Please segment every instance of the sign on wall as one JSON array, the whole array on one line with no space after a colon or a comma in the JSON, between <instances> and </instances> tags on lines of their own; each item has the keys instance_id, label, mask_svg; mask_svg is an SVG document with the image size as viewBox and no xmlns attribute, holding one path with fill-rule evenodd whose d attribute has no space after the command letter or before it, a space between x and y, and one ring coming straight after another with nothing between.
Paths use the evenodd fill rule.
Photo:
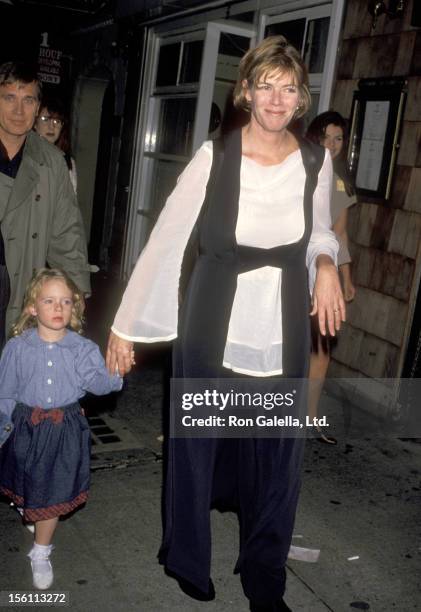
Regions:
<instances>
[{"instance_id":1,"label":"sign on wall","mask_svg":"<svg viewBox=\"0 0 421 612\"><path fill-rule=\"evenodd\" d=\"M402 78L390 79L363 79L359 81L359 90L354 93L351 117L351 127L350 142L348 154L351 172L354 176L357 194L377 199L388 199L391 192L393 173L399 146L399 137L406 95L406 81Z\"/></svg>"},{"instance_id":2,"label":"sign on wall","mask_svg":"<svg viewBox=\"0 0 421 612\"><path fill-rule=\"evenodd\" d=\"M48 39L48 32L41 33L41 41L38 58L38 76L41 82L57 85L61 83L62 61L63 52L58 49L54 49L49 46Z\"/></svg>"}]
</instances>

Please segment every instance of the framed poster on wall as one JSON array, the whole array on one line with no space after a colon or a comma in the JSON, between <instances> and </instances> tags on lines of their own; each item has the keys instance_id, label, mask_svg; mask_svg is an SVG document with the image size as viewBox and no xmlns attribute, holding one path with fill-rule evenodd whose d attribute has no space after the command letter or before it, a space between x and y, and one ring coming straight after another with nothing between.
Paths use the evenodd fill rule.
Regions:
<instances>
[{"instance_id":1,"label":"framed poster on wall","mask_svg":"<svg viewBox=\"0 0 421 612\"><path fill-rule=\"evenodd\" d=\"M354 93L351 117L351 128L349 149L348 154L351 172L354 176L357 194L376 199L387 200L390 195L394 168L399 146L399 137L406 95L406 81L402 78L390 79L364 79L359 81L359 89Z\"/></svg>"}]
</instances>

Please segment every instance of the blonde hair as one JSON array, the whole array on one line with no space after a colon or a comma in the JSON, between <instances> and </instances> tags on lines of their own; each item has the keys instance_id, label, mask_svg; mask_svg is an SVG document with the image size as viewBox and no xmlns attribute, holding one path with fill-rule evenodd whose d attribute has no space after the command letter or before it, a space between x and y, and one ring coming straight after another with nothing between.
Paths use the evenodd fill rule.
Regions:
<instances>
[{"instance_id":1,"label":"blonde hair","mask_svg":"<svg viewBox=\"0 0 421 612\"><path fill-rule=\"evenodd\" d=\"M252 88L264 76L275 73L286 73L292 76L295 84L298 88L300 96L299 106L293 119L298 119L308 111L311 105L311 95L309 89L309 85L307 69L299 53L287 40L284 36L272 36L265 39L255 48L248 51L241 60L239 66L239 75L234 90L234 106L250 112L250 105L246 97L246 90ZM247 80L247 88L243 84Z\"/></svg>"},{"instance_id":2,"label":"blonde hair","mask_svg":"<svg viewBox=\"0 0 421 612\"><path fill-rule=\"evenodd\" d=\"M83 323L83 315L85 308L85 303L83 294L65 272L59 269L53 269L41 268L35 272L26 289L24 300L23 308L20 316L12 328L12 336L20 335L26 329L37 326L37 317L30 314L29 309L35 305L36 300L43 285L47 282L53 280L62 280L72 293L73 302L71 319L69 325L72 330L80 334L82 333Z\"/></svg>"}]
</instances>

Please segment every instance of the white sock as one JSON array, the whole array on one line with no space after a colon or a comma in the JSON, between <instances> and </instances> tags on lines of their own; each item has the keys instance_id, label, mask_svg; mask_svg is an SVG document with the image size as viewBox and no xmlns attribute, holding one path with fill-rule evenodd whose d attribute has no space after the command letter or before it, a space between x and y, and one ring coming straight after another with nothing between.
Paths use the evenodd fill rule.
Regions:
<instances>
[{"instance_id":1,"label":"white sock","mask_svg":"<svg viewBox=\"0 0 421 612\"><path fill-rule=\"evenodd\" d=\"M29 554L32 558L43 558L47 559L49 556L53 548L53 544L47 545L42 545L35 542L34 542L33 546Z\"/></svg>"},{"instance_id":2,"label":"white sock","mask_svg":"<svg viewBox=\"0 0 421 612\"><path fill-rule=\"evenodd\" d=\"M33 576L33 585L39 589L46 589L50 587L53 582L53 570L49 558L53 545L41 545L34 542L34 544L28 555L31 561L32 572Z\"/></svg>"}]
</instances>

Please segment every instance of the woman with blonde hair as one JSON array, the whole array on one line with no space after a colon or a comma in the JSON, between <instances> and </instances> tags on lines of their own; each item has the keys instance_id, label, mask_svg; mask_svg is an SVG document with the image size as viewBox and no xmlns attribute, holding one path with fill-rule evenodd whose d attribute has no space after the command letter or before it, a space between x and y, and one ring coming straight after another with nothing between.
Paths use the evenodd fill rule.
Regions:
<instances>
[{"instance_id":1,"label":"woman with blonde hair","mask_svg":"<svg viewBox=\"0 0 421 612\"><path fill-rule=\"evenodd\" d=\"M117 366L122 373L129 369L132 343L174 339L173 377L181 379L241 377L245 380L264 379L270 391L281 378L304 378L308 372L309 318L310 307L308 277L313 295L312 313L317 314L322 332L334 334L344 319L344 305L335 263L337 244L330 228L329 199L332 170L330 157L322 148L297 138L287 129L292 120L303 115L310 106L307 72L298 52L281 36L268 38L241 59L234 104L249 111L250 119L246 126L227 135L223 142L204 142L180 177L136 265L113 324L106 358L111 372ZM175 576L183 590L197 599L208 600L216 596L210 576L211 545L210 510L215 504L236 509L240 524L240 552L235 571L240 574L244 592L254 612L290 610L283 599L286 578L285 564L290 544L299 489L304 438L243 438L232 439L204 438L197 439L169 438L165 496L164 536L159 558L169 574ZM199 251L182 305L178 308L178 289L183 258L191 233L198 235Z\"/></svg>"}]
</instances>

